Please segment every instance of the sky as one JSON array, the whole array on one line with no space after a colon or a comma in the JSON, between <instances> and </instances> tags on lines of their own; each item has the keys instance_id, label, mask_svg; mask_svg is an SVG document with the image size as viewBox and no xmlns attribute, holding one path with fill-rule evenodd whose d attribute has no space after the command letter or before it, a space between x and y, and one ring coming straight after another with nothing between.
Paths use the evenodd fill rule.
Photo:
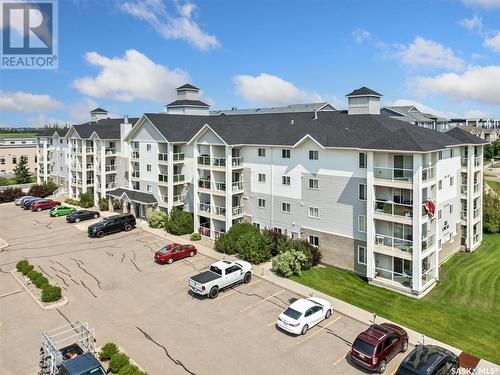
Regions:
<instances>
[{"instance_id":1,"label":"sky","mask_svg":"<svg viewBox=\"0 0 500 375\"><path fill-rule=\"evenodd\" d=\"M34 127L57 123L80 123L90 120L89 111L97 107L105 108L114 116L139 116L143 113L163 111L164 105L175 99L175 88L188 82L202 89L202 99L209 103L212 109L245 108L325 101L339 109L346 108L346 94L359 87L366 86L382 94L382 106L415 104L420 110L448 117L471 116L500 116L500 0L347 0L343 1L253 0L58 0L59 66L57 70L0 70L0 126L17 127Z\"/></svg>"}]
</instances>

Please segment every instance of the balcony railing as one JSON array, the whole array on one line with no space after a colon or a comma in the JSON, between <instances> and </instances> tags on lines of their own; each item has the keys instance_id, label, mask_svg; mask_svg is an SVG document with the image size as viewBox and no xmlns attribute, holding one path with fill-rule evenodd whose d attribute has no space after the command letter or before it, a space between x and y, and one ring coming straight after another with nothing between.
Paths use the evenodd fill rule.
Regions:
<instances>
[{"instance_id":1,"label":"balcony railing","mask_svg":"<svg viewBox=\"0 0 500 375\"><path fill-rule=\"evenodd\" d=\"M132 158L135 159L139 159L139 155L140 155L138 151L133 151L132 154Z\"/></svg>"},{"instance_id":2,"label":"balcony railing","mask_svg":"<svg viewBox=\"0 0 500 375\"><path fill-rule=\"evenodd\" d=\"M81 170L82 168L80 164L73 163L71 166L72 169L77 170Z\"/></svg>"},{"instance_id":3,"label":"balcony railing","mask_svg":"<svg viewBox=\"0 0 500 375\"><path fill-rule=\"evenodd\" d=\"M159 153L158 156L158 161L165 162L169 161L168 160L168 154L164 153Z\"/></svg>"},{"instance_id":4,"label":"balcony railing","mask_svg":"<svg viewBox=\"0 0 500 375\"><path fill-rule=\"evenodd\" d=\"M212 165L216 167L225 167L226 163L226 159L222 157L214 157L212 160Z\"/></svg>"},{"instance_id":5,"label":"balcony railing","mask_svg":"<svg viewBox=\"0 0 500 375\"><path fill-rule=\"evenodd\" d=\"M232 183L232 188L233 192L243 190L243 181L237 181Z\"/></svg>"},{"instance_id":6,"label":"balcony railing","mask_svg":"<svg viewBox=\"0 0 500 375\"><path fill-rule=\"evenodd\" d=\"M243 157L232 157L232 167L237 167L242 165L243 163Z\"/></svg>"},{"instance_id":7,"label":"balcony railing","mask_svg":"<svg viewBox=\"0 0 500 375\"><path fill-rule=\"evenodd\" d=\"M234 206L236 207L232 207L232 216L237 216L242 215L243 211L243 206Z\"/></svg>"},{"instance_id":8,"label":"balcony railing","mask_svg":"<svg viewBox=\"0 0 500 375\"><path fill-rule=\"evenodd\" d=\"M106 182L106 187L107 189L116 188L117 185L116 182Z\"/></svg>"},{"instance_id":9,"label":"balcony railing","mask_svg":"<svg viewBox=\"0 0 500 375\"><path fill-rule=\"evenodd\" d=\"M476 244L479 240L479 233L475 233L477 234L473 235L473 244Z\"/></svg>"},{"instance_id":10,"label":"balcony railing","mask_svg":"<svg viewBox=\"0 0 500 375\"><path fill-rule=\"evenodd\" d=\"M214 181L216 182L214 184L215 190L222 191L226 191L226 186L225 182Z\"/></svg>"},{"instance_id":11,"label":"balcony railing","mask_svg":"<svg viewBox=\"0 0 500 375\"><path fill-rule=\"evenodd\" d=\"M198 164L201 165L210 165L210 157L206 156L199 156L198 159Z\"/></svg>"},{"instance_id":12,"label":"balcony railing","mask_svg":"<svg viewBox=\"0 0 500 375\"><path fill-rule=\"evenodd\" d=\"M160 174L158 176L158 181L161 182L167 183L168 181L168 175Z\"/></svg>"},{"instance_id":13,"label":"balcony railing","mask_svg":"<svg viewBox=\"0 0 500 375\"><path fill-rule=\"evenodd\" d=\"M82 148L78 148L80 147L76 148L72 148L72 152L76 154L81 154L82 152Z\"/></svg>"},{"instance_id":14,"label":"balcony railing","mask_svg":"<svg viewBox=\"0 0 500 375\"><path fill-rule=\"evenodd\" d=\"M94 152L94 148L92 147L86 147L86 153L92 153Z\"/></svg>"},{"instance_id":15,"label":"balcony railing","mask_svg":"<svg viewBox=\"0 0 500 375\"><path fill-rule=\"evenodd\" d=\"M433 267L423 273L422 276L422 283L423 287L425 285L433 279L434 279L435 275L435 268Z\"/></svg>"},{"instance_id":16,"label":"balcony railing","mask_svg":"<svg viewBox=\"0 0 500 375\"><path fill-rule=\"evenodd\" d=\"M201 224L199 228L199 232L202 236L211 237L211 231L210 227L208 223L204 223L206 224Z\"/></svg>"},{"instance_id":17,"label":"balcony railing","mask_svg":"<svg viewBox=\"0 0 500 375\"><path fill-rule=\"evenodd\" d=\"M183 182L185 179L185 175L181 174L174 174L173 177L173 181L174 183L179 182Z\"/></svg>"},{"instance_id":18,"label":"balcony railing","mask_svg":"<svg viewBox=\"0 0 500 375\"><path fill-rule=\"evenodd\" d=\"M105 167L105 171L107 172L116 171L116 165L106 165Z\"/></svg>"},{"instance_id":19,"label":"balcony railing","mask_svg":"<svg viewBox=\"0 0 500 375\"><path fill-rule=\"evenodd\" d=\"M376 233L375 238L375 244L377 245L389 247L393 249L397 249L405 252L412 253L413 251L413 241L381 234Z\"/></svg>"},{"instance_id":20,"label":"balcony railing","mask_svg":"<svg viewBox=\"0 0 500 375\"><path fill-rule=\"evenodd\" d=\"M461 210L461 220L467 220L467 210Z\"/></svg>"},{"instance_id":21,"label":"balcony railing","mask_svg":"<svg viewBox=\"0 0 500 375\"><path fill-rule=\"evenodd\" d=\"M400 284L407 287L411 287L412 285L412 278L410 275L401 273L394 272L390 270L382 269L384 268L375 267L375 276L381 278Z\"/></svg>"},{"instance_id":22,"label":"balcony railing","mask_svg":"<svg viewBox=\"0 0 500 375\"><path fill-rule=\"evenodd\" d=\"M468 158L466 157L462 157L461 160L461 166L463 167L467 167L468 165Z\"/></svg>"},{"instance_id":23,"label":"balcony railing","mask_svg":"<svg viewBox=\"0 0 500 375\"><path fill-rule=\"evenodd\" d=\"M132 177L135 178L139 178L140 176L140 172L135 170L133 170L131 174Z\"/></svg>"},{"instance_id":24,"label":"balcony railing","mask_svg":"<svg viewBox=\"0 0 500 375\"><path fill-rule=\"evenodd\" d=\"M476 183L473 185L473 189L475 195L476 194L480 192L480 183L478 183L480 182Z\"/></svg>"},{"instance_id":25,"label":"balcony railing","mask_svg":"<svg viewBox=\"0 0 500 375\"><path fill-rule=\"evenodd\" d=\"M211 211L211 205L208 203L203 203L203 202L199 204L199 210L203 212L210 213Z\"/></svg>"},{"instance_id":26,"label":"balcony railing","mask_svg":"<svg viewBox=\"0 0 500 375\"><path fill-rule=\"evenodd\" d=\"M461 185L461 194L467 194L467 185Z\"/></svg>"},{"instance_id":27,"label":"balcony railing","mask_svg":"<svg viewBox=\"0 0 500 375\"><path fill-rule=\"evenodd\" d=\"M94 164L87 164L86 167L87 170L92 169L94 168Z\"/></svg>"},{"instance_id":28,"label":"balcony railing","mask_svg":"<svg viewBox=\"0 0 500 375\"><path fill-rule=\"evenodd\" d=\"M435 233L426 233L422 235L421 249L422 251L423 252L432 247L435 243Z\"/></svg>"},{"instance_id":29,"label":"balcony railing","mask_svg":"<svg viewBox=\"0 0 500 375\"><path fill-rule=\"evenodd\" d=\"M480 156L478 156L474 158L474 166L477 167L481 165L482 157Z\"/></svg>"},{"instance_id":30,"label":"balcony railing","mask_svg":"<svg viewBox=\"0 0 500 375\"><path fill-rule=\"evenodd\" d=\"M168 203L168 196L164 195L160 195L160 203Z\"/></svg>"},{"instance_id":31,"label":"balcony railing","mask_svg":"<svg viewBox=\"0 0 500 375\"><path fill-rule=\"evenodd\" d=\"M105 154L107 155L111 155L116 153L116 149L114 148L105 148Z\"/></svg>"},{"instance_id":32,"label":"balcony railing","mask_svg":"<svg viewBox=\"0 0 500 375\"><path fill-rule=\"evenodd\" d=\"M211 187L211 183L209 179L199 179L198 186L201 188L206 189L210 189Z\"/></svg>"},{"instance_id":33,"label":"balcony railing","mask_svg":"<svg viewBox=\"0 0 500 375\"><path fill-rule=\"evenodd\" d=\"M436 170L435 167L427 167L422 170L422 181L424 182L429 181L435 179L436 174L435 171Z\"/></svg>"},{"instance_id":34,"label":"balcony railing","mask_svg":"<svg viewBox=\"0 0 500 375\"><path fill-rule=\"evenodd\" d=\"M480 209L479 207L475 209L474 208L473 214L473 218L475 219L479 217L480 215Z\"/></svg>"},{"instance_id":35,"label":"balcony railing","mask_svg":"<svg viewBox=\"0 0 500 375\"><path fill-rule=\"evenodd\" d=\"M374 167L374 178L389 180L394 181L413 182L413 169L394 168L390 168Z\"/></svg>"},{"instance_id":36,"label":"balcony railing","mask_svg":"<svg viewBox=\"0 0 500 375\"><path fill-rule=\"evenodd\" d=\"M184 202L186 195L184 194L177 194L179 195L174 195L173 198L173 202L175 203Z\"/></svg>"},{"instance_id":37,"label":"balcony railing","mask_svg":"<svg viewBox=\"0 0 500 375\"><path fill-rule=\"evenodd\" d=\"M409 218L413 218L413 206L411 205L400 204L389 202L378 200L376 200L375 205L375 212L395 216L401 216Z\"/></svg>"},{"instance_id":38,"label":"balcony railing","mask_svg":"<svg viewBox=\"0 0 500 375\"><path fill-rule=\"evenodd\" d=\"M214 238L217 239L221 237L221 236L225 234L226 233L222 230L218 230L214 229Z\"/></svg>"},{"instance_id":39,"label":"balcony railing","mask_svg":"<svg viewBox=\"0 0 500 375\"><path fill-rule=\"evenodd\" d=\"M213 205L213 213L217 215L225 216L226 212L226 208L222 206Z\"/></svg>"},{"instance_id":40,"label":"balcony railing","mask_svg":"<svg viewBox=\"0 0 500 375\"><path fill-rule=\"evenodd\" d=\"M86 181L87 185L92 184L94 183L94 179L87 179Z\"/></svg>"},{"instance_id":41,"label":"balcony railing","mask_svg":"<svg viewBox=\"0 0 500 375\"><path fill-rule=\"evenodd\" d=\"M173 161L183 161L184 159L184 153L174 153L173 156Z\"/></svg>"}]
</instances>

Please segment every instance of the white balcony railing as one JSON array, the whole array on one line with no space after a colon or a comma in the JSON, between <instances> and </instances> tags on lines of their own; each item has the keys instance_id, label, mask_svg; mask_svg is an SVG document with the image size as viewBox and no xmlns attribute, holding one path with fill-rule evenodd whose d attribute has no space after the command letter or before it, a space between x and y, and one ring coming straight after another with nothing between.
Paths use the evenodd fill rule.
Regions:
<instances>
[{"instance_id":1,"label":"white balcony railing","mask_svg":"<svg viewBox=\"0 0 500 375\"><path fill-rule=\"evenodd\" d=\"M478 167L480 166L482 161L482 157L480 156L478 156L474 158L474 167Z\"/></svg>"},{"instance_id":2,"label":"white balcony railing","mask_svg":"<svg viewBox=\"0 0 500 375\"><path fill-rule=\"evenodd\" d=\"M185 179L185 175L183 174L174 174L173 177L173 182L175 183L179 182L183 182Z\"/></svg>"},{"instance_id":3,"label":"white balcony railing","mask_svg":"<svg viewBox=\"0 0 500 375\"><path fill-rule=\"evenodd\" d=\"M225 216L226 212L226 208L222 206L213 205L213 213L217 215Z\"/></svg>"},{"instance_id":4,"label":"white balcony railing","mask_svg":"<svg viewBox=\"0 0 500 375\"><path fill-rule=\"evenodd\" d=\"M198 182L198 187L204 189L210 189L211 187L211 183L209 179L200 178Z\"/></svg>"},{"instance_id":5,"label":"white balcony railing","mask_svg":"<svg viewBox=\"0 0 500 375\"><path fill-rule=\"evenodd\" d=\"M116 149L114 148L106 148L105 150L105 154L108 155L112 155L116 153Z\"/></svg>"},{"instance_id":6,"label":"white balcony railing","mask_svg":"<svg viewBox=\"0 0 500 375\"><path fill-rule=\"evenodd\" d=\"M215 167L225 167L226 163L226 159L223 157L214 157L212 160L212 165Z\"/></svg>"},{"instance_id":7,"label":"white balcony railing","mask_svg":"<svg viewBox=\"0 0 500 375\"><path fill-rule=\"evenodd\" d=\"M105 167L105 171L107 172L116 171L116 165L106 165Z\"/></svg>"},{"instance_id":8,"label":"white balcony railing","mask_svg":"<svg viewBox=\"0 0 500 375\"><path fill-rule=\"evenodd\" d=\"M435 268L433 267L423 273L422 276L422 286L426 285L428 283L435 278Z\"/></svg>"},{"instance_id":9,"label":"white balcony railing","mask_svg":"<svg viewBox=\"0 0 500 375\"><path fill-rule=\"evenodd\" d=\"M159 153L158 156L158 161L161 162L167 162L168 160L168 154L166 153ZM137 157L138 159L138 156Z\"/></svg>"},{"instance_id":10,"label":"white balcony railing","mask_svg":"<svg viewBox=\"0 0 500 375\"><path fill-rule=\"evenodd\" d=\"M413 205L400 204L379 200L375 200L375 213L379 213L394 216L402 216L408 218L413 218Z\"/></svg>"},{"instance_id":11,"label":"white balcony railing","mask_svg":"<svg viewBox=\"0 0 500 375\"><path fill-rule=\"evenodd\" d=\"M374 178L394 181L411 182L413 181L413 169L396 168L374 167Z\"/></svg>"},{"instance_id":12,"label":"white balcony railing","mask_svg":"<svg viewBox=\"0 0 500 375\"><path fill-rule=\"evenodd\" d=\"M94 152L94 148L92 147L86 147L86 153L92 153Z\"/></svg>"},{"instance_id":13,"label":"white balcony railing","mask_svg":"<svg viewBox=\"0 0 500 375\"><path fill-rule=\"evenodd\" d=\"M211 207L210 203L203 203L203 202L199 204L199 210L203 212L210 213L211 211Z\"/></svg>"},{"instance_id":14,"label":"white balcony railing","mask_svg":"<svg viewBox=\"0 0 500 375\"><path fill-rule=\"evenodd\" d=\"M206 156L199 156L198 159L198 164L201 165L208 165L212 164L210 162L210 157Z\"/></svg>"},{"instance_id":15,"label":"white balcony railing","mask_svg":"<svg viewBox=\"0 0 500 375\"><path fill-rule=\"evenodd\" d=\"M467 220L467 210L461 210L461 220Z\"/></svg>"},{"instance_id":16,"label":"white balcony railing","mask_svg":"<svg viewBox=\"0 0 500 375\"><path fill-rule=\"evenodd\" d=\"M86 169L89 170L94 168L94 164L90 163L86 165Z\"/></svg>"},{"instance_id":17,"label":"white balcony railing","mask_svg":"<svg viewBox=\"0 0 500 375\"><path fill-rule=\"evenodd\" d=\"M478 182L474 184L473 187L474 194L476 194L480 192L480 183Z\"/></svg>"},{"instance_id":18,"label":"white balcony railing","mask_svg":"<svg viewBox=\"0 0 500 375\"><path fill-rule=\"evenodd\" d=\"M468 158L466 157L462 157L461 160L461 166L463 167L467 167L468 165Z\"/></svg>"},{"instance_id":19,"label":"white balcony railing","mask_svg":"<svg viewBox=\"0 0 500 375\"><path fill-rule=\"evenodd\" d=\"M160 174L158 176L158 181L163 183L167 183L168 181L168 175Z\"/></svg>"},{"instance_id":20,"label":"white balcony railing","mask_svg":"<svg viewBox=\"0 0 500 375\"><path fill-rule=\"evenodd\" d=\"M422 170L422 181L424 182L432 180L434 180L436 176L436 168L434 167L427 167Z\"/></svg>"},{"instance_id":21,"label":"white balcony railing","mask_svg":"<svg viewBox=\"0 0 500 375\"><path fill-rule=\"evenodd\" d=\"M132 178L139 178L140 176L140 172L136 170L133 170L131 173Z\"/></svg>"},{"instance_id":22,"label":"white balcony railing","mask_svg":"<svg viewBox=\"0 0 500 375\"><path fill-rule=\"evenodd\" d=\"M173 156L173 161L183 161L184 159L184 155L185 157L184 153L174 153Z\"/></svg>"},{"instance_id":23,"label":"white balcony railing","mask_svg":"<svg viewBox=\"0 0 500 375\"><path fill-rule=\"evenodd\" d=\"M179 195L174 195L173 198L173 202L176 203L184 202L185 200L186 195L184 194L177 194Z\"/></svg>"},{"instance_id":24,"label":"white balcony railing","mask_svg":"<svg viewBox=\"0 0 500 375\"><path fill-rule=\"evenodd\" d=\"M232 157L232 167L237 167L242 165L243 163L243 157Z\"/></svg>"},{"instance_id":25,"label":"white balcony railing","mask_svg":"<svg viewBox=\"0 0 500 375\"><path fill-rule=\"evenodd\" d=\"M480 215L480 209L479 207L475 209L474 208L473 214L473 218L475 219L479 217Z\"/></svg>"},{"instance_id":26,"label":"white balcony railing","mask_svg":"<svg viewBox=\"0 0 500 375\"><path fill-rule=\"evenodd\" d=\"M467 194L467 185L463 184L461 186L461 194Z\"/></svg>"},{"instance_id":27,"label":"white balcony railing","mask_svg":"<svg viewBox=\"0 0 500 375\"><path fill-rule=\"evenodd\" d=\"M226 186L225 182L223 182L215 181L214 186L215 190L222 191L226 191Z\"/></svg>"},{"instance_id":28,"label":"white balcony railing","mask_svg":"<svg viewBox=\"0 0 500 375\"><path fill-rule=\"evenodd\" d=\"M424 233L422 236L421 247L421 251L423 252L432 247L435 243L435 233Z\"/></svg>"},{"instance_id":29,"label":"white balcony railing","mask_svg":"<svg viewBox=\"0 0 500 375\"><path fill-rule=\"evenodd\" d=\"M383 246L388 247L394 250L395 249L405 252L412 253L413 251L413 241L382 234L377 233L375 236L375 244L379 246Z\"/></svg>"},{"instance_id":30,"label":"white balcony railing","mask_svg":"<svg viewBox=\"0 0 500 375\"><path fill-rule=\"evenodd\" d=\"M232 207L232 216L239 216L243 214L243 206L234 206L236 207Z\"/></svg>"},{"instance_id":31,"label":"white balcony railing","mask_svg":"<svg viewBox=\"0 0 500 375\"><path fill-rule=\"evenodd\" d=\"M111 182L106 182L106 188L109 189L115 188L117 187L117 183L113 181Z\"/></svg>"},{"instance_id":32,"label":"white balcony railing","mask_svg":"<svg viewBox=\"0 0 500 375\"><path fill-rule=\"evenodd\" d=\"M393 271L378 267L375 267L375 276L379 278L385 279L392 282L403 285L403 286L410 287L412 286L412 276L404 273L393 272Z\"/></svg>"},{"instance_id":33,"label":"white balcony railing","mask_svg":"<svg viewBox=\"0 0 500 375\"><path fill-rule=\"evenodd\" d=\"M232 183L232 188L233 192L235 192L243 190L243 181L237 181Z\"/></svg>"}]
</instances>

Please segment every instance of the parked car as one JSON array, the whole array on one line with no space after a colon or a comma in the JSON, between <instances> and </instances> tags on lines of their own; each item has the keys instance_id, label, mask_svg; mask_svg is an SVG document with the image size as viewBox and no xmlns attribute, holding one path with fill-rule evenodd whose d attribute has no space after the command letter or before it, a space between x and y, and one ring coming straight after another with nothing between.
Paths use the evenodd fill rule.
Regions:
<instances>
[{"instance_id":1,"label":"parked car","mask_svg":"<svg viewBox=\"0 0 500 375\"><path fill-rule=\"evenodd\" d=\"M70 223L77 223L81 221L100 217L100 216L99 212L95 211L87 210L78 210L66 216L66 221Z\"/></svg>"},{"instance_id":2,"label":"parked car","mask_svg":"<svg viewBox=\"0 0 500 375\"><path fill-rule=\"evenodd\" d=\"M163 247L159 250L155 252L154 258L155 262L162 264L166 263L170 264L177 260L187 257L192 257L197 254L197 250L195 246L190 244L186 245L182 245L175 243L168 245Z\"/></svg>"},{"instance_id":3,"label":"parked car","mask_svg":"<svg viewBox=\"0 0 500 375\"><path fill-rule=\"evenodd\" d=\"M31 209L31 205L36 201L41 200L43 200L43 198L35 197L31 197L33 198L28 198L24 199L21 205L22 208L26 210L27 210Z\"/></svg>"},{"instance_id":4,"label":"parked car","mask_svg":"<svg viewBox=\"0 0 500 375\"><path fill-rule=\"evenodd\" d=\"M400 352L406 352L408 348L408 335L406 331L400 327L393 324L385 323L372 325L363 332L359 334L353 343L350 354L351 362L372 371L376 371L382 374L386 369L387 363Z\"/></svg>"},{"instance_id":5,"label":"parked car","mask_svg":"<svg viewBox=\"0 0 500 375\"><path fill-rule=\"evenodd\" d=\"M55 217L67 215L72 213L76 211L76 208L65 206L59 205L54 207L50 210L49 214L51 217Z\"/></svg>"},{"instance_id":6,"label":"parked car","mask_svg":"<svg viewBox=\"0 0 500 375\"><path fill-rule=\"evenodd\" d=\"M241 282L248 283L251 281L252 273L252 267L250 263L238 260L234 262L226 260L222 260L214 263L211 265L209 270L201 273L190 278L188 285L190 290L194 293L200 295L208 295L209 298L213 299L217 297L220 290Z\"/></svg>"},{"instance_id":7,"label":"parked car","mask_svg":"<svg viewBox=\"0 0 500 375\"><path fill-rule=\"evenodd\" d=\"M123 231L129 231L133 229L136 225L136 221L135 217L131 214L121 214L119 215L111 216L103 219L97 223L93 224L88 227L88 236L93 237L101 238L110 233Z\"/></svg>"},{"instance_id":8,"label":"parked car","mask_svg":"<svg viewBox=\"0 0 500 375\"><path fill-rule=\"evenodd\" d=\"M31 206L31 210L33 211L37 211L39 212L46 209L50 209L57 206L61 205L61 202L52 200L50 199L41 199L43 200L38 200L32 203Z\"/></svg>"},{"instance_id":9,"label":"parked car","mask_svg":"<svg viewBox=\"0 0 500 375\"><path fill-rule=\"evenodd\" d=\"M282 329L293 334L300 335L306 334L308 330L325 319L327 319L333 314L333 307L331 303L323 299L315 297L311 297L306 299L302 298L295 301L282 312L278 317L277 326Z\"/></svg>"},{"instance_id":10,"label":"parked car","mask_svg":"<svg viewBox=\"0 0 500 375\"><path fill-rule=\"evenodd\" d=\"M16 199L15 200L15 204L16 206L20 206L23 202L26 199L31 198L35 198L32 196L22 196L24 197L20 197Z\"/></svg>"},{"instance_id":11,"label":"parked car","mask_svg":"<svg viewBox=\"0 0 500 375\"><path fill-rule=\"evenodd\" d=\"M441 347L432 345L418 345L403 361L397 371L396 375L455 375L459 373L459 361L457 356L450 351Z\"/></svg>"}]
</instances>

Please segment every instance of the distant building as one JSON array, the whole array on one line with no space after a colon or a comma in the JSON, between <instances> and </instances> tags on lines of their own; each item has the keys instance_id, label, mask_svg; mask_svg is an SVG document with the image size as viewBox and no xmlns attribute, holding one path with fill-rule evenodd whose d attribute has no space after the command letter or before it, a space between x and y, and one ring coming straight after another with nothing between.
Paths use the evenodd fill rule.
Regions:
<instances>
[{"instance_id":1,"label":"distant building","mask_svg":"<svg viewBox=\"0 0 500 375\"><path fill-rule=\"evenodd\" d=\"M0 176L12 176L17 163L18 163L21 156L26 156L28 163L28 168L33 175L37 175L37 159L36 138L16 137L7 137L5 138L0 138Z\"/></svg>"},{"instance_id":2,"label":"distant building","mask_svg":"<svg viewBox=\"0 0 500 375\"><path fill-rule=\"evenodd\" d=\"M437 116L432 114L424 113L420 112L416 106L392 106L390 107L385 107L381 109L380 114L403 121L419 126L435 130L442 132L446 132L449 128L449 123L448 119Z\"/></svg>"},{"instance_id":3,"label":"distant building","mask_svg":"<svg viewBox=\"0 0 500 375\"><path fill-rule=\"evenodd\" d=\"M494 142L500 138L500 128L486 128L467 125L459 124L461 125L450 125L451 128L458 127L480 138L481 138L490 143Z\"/></svg>"}]
</instances>

